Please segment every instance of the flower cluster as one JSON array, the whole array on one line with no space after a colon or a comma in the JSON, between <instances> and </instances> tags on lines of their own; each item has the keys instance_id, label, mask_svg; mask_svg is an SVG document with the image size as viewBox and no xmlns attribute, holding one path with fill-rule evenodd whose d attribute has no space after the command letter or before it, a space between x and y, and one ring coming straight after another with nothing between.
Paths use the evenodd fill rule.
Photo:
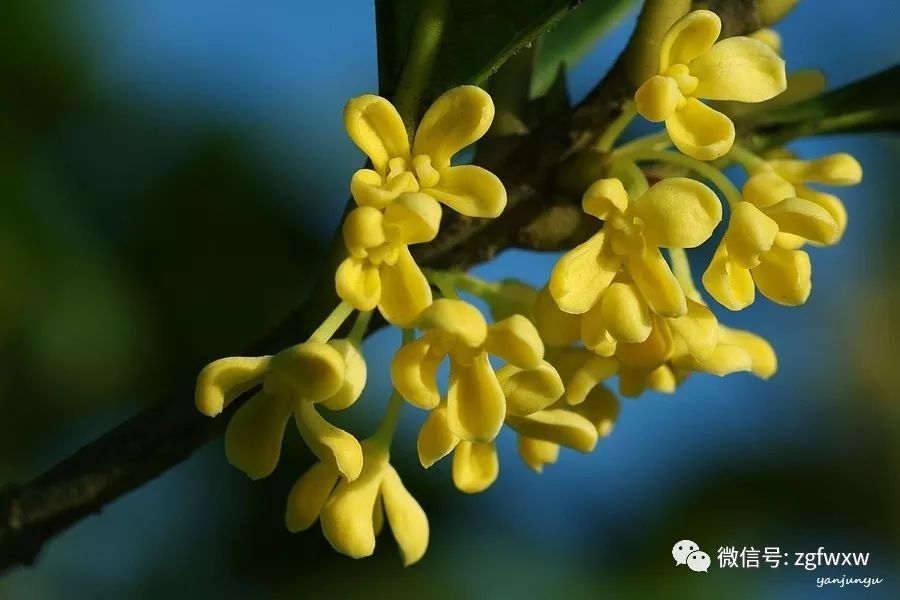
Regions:
<instances>
[{"instance_id":1,"label":"flower cluster","mask_svg":"<svg viewBox=\"0 0 900 600\"><path fill-rule=\"evenodd\" d=\"M639 87L619 122L626 124L636 113L665 125L665 131L615 147L615 136L604 134L596 149L604 154L603 177L589 185L580 200L586 222L596 223L594 234L562 255L543 284L535 287L513 279L490 283L459 271L422 271L409 248L437 237L444 205L468 218L498 218L506 205L505 187L495 175L476 165L451 165L452 156L483 137L495 114L491 96L476 86L461 86L443 93L424 114L413 136L389 100L370 94L349 100L343 116L348 134L372 164L351 176L350 189L355 205L344 217L342 231L346 254L335 273L335 289L342 302L308 340L271 356L225 358L211 363L200 374L196 390L197 409L214 417L232 403L241 404L229 421L224 442L228 460L255 480L275 470L290 417L317 461L297 481L289 493L284 521L291 532L306 530L318 521L327 540L340 552L356 558L371 555L385 521L391 528L406 566L422 558L429 541L428 519L389 461L392 441L403 401L426 412L415 446L425 469L452 454L452 483L465 494L485 491L501 472L497 441L504 427L515 434L520 458L537 473L557 460L562 447L588 454L613 428L621 405L608 384L617 379L619 395L633 398L649 390L671 394L694 372L723 376L744 371L766 380L778 370L775 351L761 336L722 325L694 281L687 251L712 242L717 229L724 229L701 280L710 298L730 311L742 310L754 302L756 290L774 302L792 306L804 303L811 291L811 267L806 245L827 246L838 243L847 225L847 213L840 199L811 185L846 186L861 181L861 166L844 152L806 162L781 149L759 156L736 141L731 116L742 114L744 103L792 102L780 96L806 97L821 81L804 75L788 80L777 34L770 31L719 40L721 24L715 13L699 9L678 19L661 41L658 72ZM329 423L317 407L339 412L352 406L362 394L367 375L360 342L376 307L387 322L403 330L403 343L391 360L390 378L394 389L385 417L374 433L362 441ZM743 167L748 177L740 191L720 169L732 163ZM331 339L355 310L357 319L347 339ZM641 163L666 166L665 177L648 180ZM490 308L490 321L479 308L459 295L470 294Z\"/></svg>"},{"instance_id":2,"label":"flower cluster","mask_svg":"<svg viewBox=\"0 0 900 600\"><path fill-rule=\"evenodd\" d=\"M453 155L483 137L493 120L494 106L489 94L474 86L461 86L448 91L437 99L422 118L411 146L403 121L395 107L386 99L371 94L349 100L344 112L344 124L351 139L370 158L373 169L361 169L352 176L351 193L357 205L344 219L343 236L349 256L338 267L335 277L337 294L359 311L369 311L377 307L387 321L398 326L407 326L433 301L429 284L410 253L408 246L432 241L438 233L442 212L441 204L468 217L497 217L506 206L506 191L499 179L487 170L473 165L450 166Z\"/></svg>"}]
</instances>

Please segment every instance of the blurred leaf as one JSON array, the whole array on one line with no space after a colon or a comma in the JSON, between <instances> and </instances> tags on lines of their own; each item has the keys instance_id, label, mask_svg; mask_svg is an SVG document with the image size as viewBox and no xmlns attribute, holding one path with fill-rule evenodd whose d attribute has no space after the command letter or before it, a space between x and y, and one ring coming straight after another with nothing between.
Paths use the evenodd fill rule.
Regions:
<instances>
[{"instance_id":1,"label":"blurred leaf","mask_svg":"<svg viewBox=\"0 0 900 600\"><path fill-rule=\"evenodd\" d=\"M560 67L570 68L584 56L598 40L614 27L635 4L636 0L586 0L578 9L571 12L561 19L557 26L542 38L532 79L531 92L532 97L541 96L550 89Z\"/></svg>"},{"instance_id":2,"label":"blurred leaf","mask_svg":"<svg viewBox=\"0 0 900 600\"><path fill-rule=\"evenodd\" d=\"M571 0L451 0L448 5L442 42L434 67L431 84L425 99L432 98L447 89L462 84L482 84L509 58L558 22L575 3ZM418 14L426 3L419 0L376 0L376 15L378 34L379 76L382 95L392 95L408 52Z\"/></svg>"},{"instance_id":3,"label":"blurred leaf","mask_svg":"<svg viewBox=\"0 0 900 600\"><path fill-rule=\"evenodd\" d=\"M775 107L771 110L755 112L736 124L740 131L749 132L752 136L753 145L758 148L766 148L779 145L791 139L821 134L848 133L872 131L895 131L900 129L900 105L896 102L900 93L900 64L884 71L814 98L786 107Z\"/></svg>"}]
</instances>

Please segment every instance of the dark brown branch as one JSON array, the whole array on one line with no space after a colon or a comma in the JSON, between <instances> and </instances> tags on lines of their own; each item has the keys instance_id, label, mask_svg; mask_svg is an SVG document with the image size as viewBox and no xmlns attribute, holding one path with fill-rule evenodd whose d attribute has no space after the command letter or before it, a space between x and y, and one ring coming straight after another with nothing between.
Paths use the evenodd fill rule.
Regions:
<instances>
[{"instance_id":1,"label":"dark brown branch","mask_svg":"<svg viewBox=\"0 0 900 600\"><path fill-rule=\"evenodd\" d=\"M0 496L0 571L18 564L31 565L46 541L123 495L146 483L186 459L197 449L222 434L229 417L240 404L240 399L216 419L209 419L194 410L191 387L183 387L87 445L24 486L8 486ZM620 60L591 94L577 108L546 117L525 135L490 142L508 145L503 152L480 152L479 162L494 171L507 185L510 203L502 218L491 220L470 219L448 215L437 240L416 250L417 258L423 266L435 268L464 268L488 259L505 248L517 246L541 249L560 248L587 233L576 209L579 194L558 187L558 171L620 112L623 104L633 94L633 86L626 81ZM246 355L271 354L306 337L337 303L331 283L335 259L323 266L319 284L309 299L259 343L245 351ZM720 0L717 4L731 32L757 22L739 10L725 11L728 0ZM734 0L733 5L754 8L752 1ZM340 257L340 243L336 241L332 257Z\"/></svg>"}]
</instances>

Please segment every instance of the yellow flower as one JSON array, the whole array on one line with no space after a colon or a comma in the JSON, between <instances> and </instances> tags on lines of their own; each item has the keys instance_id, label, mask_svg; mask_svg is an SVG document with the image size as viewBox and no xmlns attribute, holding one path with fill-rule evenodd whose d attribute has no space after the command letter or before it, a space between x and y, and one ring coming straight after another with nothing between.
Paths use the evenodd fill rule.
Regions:
<instances>
[{"instance_id":1,"label":"yellow flower","mask_svg":"<svg viewBox=\"0 0 900 600\"><path fill-rule=\"evenodd\" d=\"M239 396L258 386L262 387L238 409L228 423L225 438L226 454L229 462L253 479L267 477L277 466L287 422L292 414L304 440L315 455L349 480L357 478L362 468L362 453L359 443L352 435L331 425L318 412L315 405L320 404L331 410L342 410L353 404L360 396L366 380L366 367L364 359L356 347L346 340L333 340L328 343L308 342L287 348L274 356L222 358L207 365L199 374L195 395L195 403L199 411L208 416L216 416Z\"/></svg>"},{"instance_id":2,"label":"yellow flower","mask_svg":"<svg viewBox=\"0 0 900 600\"><path fill-rule=\"evenodd\" d=\"M430 241L437 235L442 211L436 200L422 193L404 193L383 210L368 206L358 207L348 214L343 225L344 239L349 255L337 268L335 279L338 296L358 310L367 311L377 307L388 322L401 327L408 325L432 302L431 287L410 253L408 245Z\"/></svg>"},{"instance_id":3,"label":"yellow flower","mask_svg":"<svg viewBox=\"0 0 900 600\"><path fill-rule=\"evenodd\" d=\"M640 336L647 332L647 312L644 307L659 315L678 316L685 314L687 307L685 296L659 248L693 248L707 240L721 219L721 204L714 192L700 182L685 178L670 178L657 183L635 201L631 201L619 179L605 179L594 183L585 193L582 203L584 211L604 221L601 230L587 241L564 255L556 264L550 278L549 289L559 308L568 313L583 315L597 305L624 265L634 285L617 288L608 311L601 307L599 316L607 315L621 320L619 330L625 336Z\"/></svg>"},{"instance_id":4,"label":"yellow flower","mask_svg":"<svg viewBox=\"0 0 900 600\"><path fill-rule=\"evenodd\" d=\"M378 308L387 321L401 327L408 326L432 300L430 286L408 250L408 245L432 241L437 234L442 214L441 203L464 215L472 217L497 217L506 206L506 191L499 179L487 170L473 165L451 166L452 156L484 135L493 120L494 106L489 94L474 86L460 86L446 92L433 103L420 122L411 150L406 128L394 106L384 98L368 95L351 99L344 110L344 120L349 136L370 159L374 168L357 170L351 181L351 192L358 205L346 218L342 232L349 255L336 270L335 281L338 295L358 310L366 311Z\"/></svg>"},{"instance_id":5,"label":"yellow flower","mask_svg":"<svg viewBox=\"0 0 900 600\"><path fill-rule=\"evenodd\" d=\"M350 138L371 160L374 169L362 169L356 172L351 181L351 192L358 205L383 209L405 192L420 191L464 215L472 217L497 217L506 206L506 191L499 179L487 170L473 165L451 166L452 156L481 138L488 131L494 116L494 106L490 96L477 86L465 85L449 90L440 96L425 113L417 129L411 149L406 127L394 106L386 99L373 95L366 95L351 99L344 110L344 124Z\"/></svg>"},{"instance_id":6,"label":"yellow flower","mask_svg":"<svg viewBox=\"0 0 900 600\"><path fill-rule=\"evenodd\" d=\"M760 171L749 178L743 189L743 200L733 207L727 231L702 279L707 291L722 305L732 310L739 310L754 302L756 287L769 299L780 304L794 306L805 302L811 290L811 266L808 253L796 248L807 240L821 244L834 244L838 239L842 229L830 211L817 202L799 197L795 187L774 171Z\"/></svg>"},{"instance_id":7,"label":"yellow flower","mask_svg":"<svg viewBox=\"0 0 900 600\"><path fill-rule=\"evenodd\" d=\"M429 537L429 525L425 512L404 486L397 472L389 463L389 455L383 444L370 439L362 443L364 462L360 476L353 480L341 479L341 473L327 462L319 462L309 469L293 486L288 497L285 520L288 529L293 532L305 530L320 520L324 535L335 550L353 558L360 558L373 555L376 539L386 518L399 547L404 566L408 566L418 561L426 553Z\"/></svg>"},{"instance_id":8,"label":"yellow flower","mask_svg":"<svg viewBox=\"0 0 900 600\"><path fill-rule=\"evenodd\" d=\"M847 212L841 200L836 196L810 188L807 184L821 184L831 186L851 186L862 182L862 167L854 157L846 153L837 153L812 160L785 159L769 160L767 165L796 188L797 195L822 207L831 215L838 227L836 242L842 237L847 225Z\"/></svg>"},{"instance_id":9,"label":"yellow flower","mask_svg":"<svg viewBox=\"0 0 900 600\"><path fill-rule=\"evenodd\" d=\"M568 408L541 409L526 416L507 415L506 424L518 433L520 449L525 445L526 453L522 455L525 462L537 470L538 456L546 456L547 451L555 458L561 445L585 453L594 449L601 426L606 433L611 426L606 424L606 419L615 418L610 408L601 406L602 400L597 394L597 400L586 403L582 410L584 414ZM428 468L452 452L452 478L455 486L462 492L472 494L484 491L495 481L499 473L499 460L494 442L473 442L462 440L454 434L450 427L446 403L442 402L438 407L432 410L419 432L417 448L422 467ZM592 418L605 421L603 425L596 425ZM600 416L605 409L607 416ZM542 460L541 465L551 460Z\"/></svg>"},{"instance_id":10,"label":"yellow flower","mask_svg":"<svg viewBox=\"0 0 900 600\"><path fill-rule=\"evenodd\" d=\"M450 429L459 438L473 442L491 442L500 430L507 411L507 401L489 359L490 353L521 369L532 372L538 381L556 374L543 361L544 346L532 322L521 315L515 315L488 326L478 309L460 300L442 298L437 300L421 314L415 326L425 332L421 337L401 347L393 359L391 373L395 389L410 403L424 409L435 409L441 401L436 379L438 367L448 355L450 360L450 378L447 399L447 412ZM513 411L518 405L511 403Z\"/></svg>"},{"instance_id":11,"label":"yellow flower","mask_svg":"<svg viewBox=\"0 0 900 600\"><path fill-rule=\"evenodd\" d=\"M713 160L726 154L733 144L735 135L734 125L727 116L705 105L698 99L727 100L754 103L771 99L786 89L785 63L766 43L746 37L732 37L716 42L721 32L721 21L715 13L699 9L686 15L672 26L663 39L660 50L659 74L646 81L638 90L635 97L638 112L652 122L664 121L671 140L680 151L699 160Z\"/></svg>"},{"instance_id":12,"label":"yellow flower","mask_svg":"<svg viewBox=\"0 0 900 600\"><path fill-rule=\"evenodd\" d=\"M686 313L679 317L668 317L652 316L650 335L641 343L618 343L615 348L615 358L620 362L620 392L626 396L636 396L647 388L666 393L672 393L679 382L669 364L673 358L681 354L693 357L697 360L703 360L715 349L718 339L718 324L712 312L698 301L688 297Z\"/></svg>"},{"instance_id":13,"label":"yellow flower","mask_svg":"<svg viewBox=\"0 0 900 600\"><path fill-rule=\"evenodd\" d=\"M720 376L745 371L764 379L771 377L777 369L777 357L766 340L750 332L728 328L718 323L705 306L690 299L694 314L678 319L659 319L660 323L647 343L630 346L622 346L616 357L620 362L620 393L627 397L635 397L649 389L664 393L672 393L691 373L699 372ZM672 324L680 320L680 331Z\"/></svg>"}]
</instances>

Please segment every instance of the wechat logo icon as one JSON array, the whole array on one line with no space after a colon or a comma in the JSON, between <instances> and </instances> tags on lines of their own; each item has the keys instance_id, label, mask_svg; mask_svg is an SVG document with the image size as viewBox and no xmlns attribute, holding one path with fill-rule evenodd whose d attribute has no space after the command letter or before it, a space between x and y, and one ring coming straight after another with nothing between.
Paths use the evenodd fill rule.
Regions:
<instances>
[{"instance_id":1,"label":"wechat logo icon","mask_svg":"<svg viewBox=\"0 0 900 600\"><path fill-rule=\"evenodd\" d=\"M690 540L681 540L674 545L672 549L672 555L676 562L676 566L687 565L690 570L697 572L707 572L711 562L710 556L699 548L698 544Z\"/></svg>"}]
</instances>

